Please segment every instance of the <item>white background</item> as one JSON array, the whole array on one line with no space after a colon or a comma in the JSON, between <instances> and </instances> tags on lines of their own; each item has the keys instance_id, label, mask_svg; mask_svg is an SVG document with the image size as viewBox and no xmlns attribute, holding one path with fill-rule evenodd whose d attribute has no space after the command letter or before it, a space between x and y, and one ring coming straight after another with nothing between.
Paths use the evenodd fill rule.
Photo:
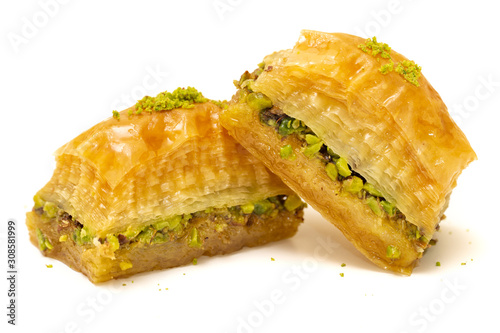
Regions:
<instances>
[{"instance_id":1,"label":"white background","mask_svg":"<svg viewBox=\"0 0 500 333\"><path fill-rule=\"evenodd\" d=\"M413 332L474 331L483 327L497 328L500 296L497 280L499 219L498 178L500 81L498 12L491 1L279 1L238 0L172 1L85 1L28 0L3 2L0 6L0 92L1 96L0 137L0 227L1 236L0 313L2 332L18 332L130 332L134 331L211 332L318 332L330 331ZM246 249L232 255L199 259L197 266L180 267L95 286L83 276L57 261L45 258L29 243L23 215L31 208L33 195L49 180L55 165L52 154L57 148L91 126L110 116L113 109L125 108L145 94L152 95L181 86L194 86L211 99L229 99L235 90L231 82L247 69L253 69L268 52L292 47L303 28L375 36L422 66L423 72L443 98L452 115L468 137L479 158L461 175L439 234L439 244L428 252L410 278L379 270L356 251L336 229L309 208L305 221L294 238L259 248ZM11 218L17 222L18 265L17 326L7 325L7 268L6 223Z\"/></svg>"}]
</instances>

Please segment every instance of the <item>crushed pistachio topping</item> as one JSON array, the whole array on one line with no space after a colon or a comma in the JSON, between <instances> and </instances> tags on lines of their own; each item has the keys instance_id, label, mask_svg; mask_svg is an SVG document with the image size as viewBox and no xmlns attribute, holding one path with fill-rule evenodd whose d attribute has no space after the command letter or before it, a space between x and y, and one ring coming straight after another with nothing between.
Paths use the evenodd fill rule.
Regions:
<instances>
[{"instance_id":1,"label":"crushed pistachio topping","mask_svg":"<svg viewBox=\"0 0 500 333\"><path fill-rule=\"evenodd\" d=\"M390 62L386 64L381 65L380 69L379 69L382 74L386 74L394 70L394 63L392 59L390 59Z\"/></svg>"},{"instance_id":2,"label":"crushed pistachio topping","mask_svg":"<svg viewBox=\"0 0 500 333\"><path fill-rule=\"evenodd\" d=\"M420 78L421 74L421 67L414 62L409 60L405 60L397 64L395 71L401 75L409 82L413 84L418 87L419 86L418 79Z\"/></svg>"},{"instance_id":3,"label":"crushed pistachio topping","mask_svg":"<svg viewBox=\"0 0 500 333\"><path fill-rule=\"evenodd\" d=\"M229 105L227 101L228 100L221 100L223 101L217 100L211 100L209 101L216 105L222 109L227 109Z\"/></svg>"},{"instance_id":4,"label":"crushed pistachio topping","mask_svg":"<svg viewBox=\"0 0 500 333\"><path fill-rule=\"evenodd\" d=\"M390 59L391 58L390 54L391 48L385 43L378 42L376 37L371 38L373 39L368 38L365 42L364 44L359 44L358 46L363 52L368 53L375 57L380 54L381 57L386 59Z\"/></svg>"},{"instance_id":5,"label":"crushed pistachio topping","mask_svg":"<svg viewBox=\"0 0 500 333\"><path fill-rule=\"evenodd\" d=\"M114 110L112 111L113 117L114 118L118 120L120 119L120 114L117 110Z\"/></svg>"},{"instance_id":6,"label":"crushed pistachio topping","mask_svg":"<svg viewBox=\"0 0 500 333\"><path fill-rule=\"evenodd\" d=\"M135 111L131 110L128 111L129 116L135 114L140 114L143 112L150 112L148 113L166 111L178 108L184 108L186 109L193 108L195 103L203 103L209 101L199 91L192 87L188 87L186 88L177 88L171 93L167 91L159 93L156 97L146 96L137 102L135 106ZM113 112L113 116L117 119L119 119L119 113L114 111ZM224 102L220 102L221 106Z\"/></svg>"},{"instance_id":7,"label":"crushed pistachio topping","mask_svg":"<svg viewBox=\"0 0 500 333\"><path fill-rule=\"evenodd\" d=\"M390 54L391 48L385 43L377 42L376 36L371 39L369 37L364 44L359 44L358 47L364 52L372 55L380 61L380 58L377 58L379 54L381 58L390 60L386 63L381 65L379 69L380 72L385 75L393 71L401 75L404 79L418 87L419 85L418 79L420 78L421 74L421 67L413 61L409 60L405 60L399 63L395 64Z\"/></svg>"}]
</instances>

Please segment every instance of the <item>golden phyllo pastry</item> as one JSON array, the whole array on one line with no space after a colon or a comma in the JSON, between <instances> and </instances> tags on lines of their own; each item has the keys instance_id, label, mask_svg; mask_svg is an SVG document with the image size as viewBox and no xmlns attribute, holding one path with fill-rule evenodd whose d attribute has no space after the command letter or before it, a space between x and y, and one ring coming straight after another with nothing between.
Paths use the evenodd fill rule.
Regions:
<instances>
[{"instance_id":1,"label":"golden phyllo pastry","mask_svg":"<svg viewBox=\"0 0 500 333\"><path fill-rule=\"evenodd\" d=\"M419 66L373 38L366 40L347 34L304 31L293 49L277 52L266 57L257 70L244 73L239 81L235 82L239 90L221 117L221 122L238 141L265 164L306 201L332 223L369 259L381 267L410 275L413 268L425 249L434 243L432 239L449 201L451 193L461 172L476 156L464 135L452 120L443 101L422 74Z\"/></svg>"},{"instance_id":2,"label":"golden phyllo pastry","mask_svg":"<svg viewBox=\"0 0 500 333\"><path fill-rule=\"evenodd\" d=\"M234 140L219 123L220 107L206 99L192 87L141 99L133 108L118 112L114 111L114 116L96 125L57 150L56 157L57 165L51 180L34 196L35 206L26 216L32 242L38 246L44 255L58 259L86 275L94 283L142 272L186 264L201 256L229 253L245 246L254 246L290 237L295 234L303 216L304 203L259 161Z\"/></svg>"}]
</instances>

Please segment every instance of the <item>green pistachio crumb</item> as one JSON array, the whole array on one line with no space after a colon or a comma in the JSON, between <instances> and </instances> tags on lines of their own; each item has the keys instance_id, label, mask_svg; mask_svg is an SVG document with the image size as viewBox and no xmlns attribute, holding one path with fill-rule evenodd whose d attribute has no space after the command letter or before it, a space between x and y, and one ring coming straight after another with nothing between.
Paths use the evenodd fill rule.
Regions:
<instances>
[{"instance_id":1,"label":"green pistachio crumb","mask_svg":"<svg viewBox=\"0 0 500 333\"><path fill-rule=\"evenodd\" d=\"M65 235L61 235L59 238L59 242L66 242L68 238L68 235L64 234Z\"/></svg>"},{"instance_id":2,"label":"green pistachio crumb","mask_svg":"<svg viewBox=\"0 0 500 333\"><path fill-rule=\"evenodd\" d=\"M270 98L263 94L259 92L252 92L254 93L250 93L247 97L247 104L253 109L259 111L265 109L270 108L274 105L273 104Z\"/></svg>"},{"instance_id":3,"label":"green pistachio crumb","mask_svg":"<svg viewBox=\"0 0 500 333\"><path fill-rule=\"evenodd\" d=\"M227 226L227 224L219 224L219 223L215 225L215 230L218 232L222 232Z\"/></svg>"},{"instance_id":4,"label":"green pistachio crumb","mask_svg":"<svg viewBox=\"0 0 500 333\"><path fill-rule=\"evenodd\" d=\"M369 183L365 183L363 186L363 189L370 194L374 196L381 197L383 196L382 193L377 190L373 185Z\"/></svg>"},{"instance_id":5,"label":"green pistachio crumb","mask_svg":"<svg viewBox=\"0 0 500 333\"><path fill-rule=\"evenodd\" d=\"M302 122L300 120L296 119L295 118L292 122L291 127L292 125L292 128L296 130L297 129L302 126Z\"/></svg>"},{"instance_id":6,"label":"green pistachio crumb","mask_svg":"<svg viewBox=\"0 0 500 333\"><path fill-rule=\"evenodd\" d=\"M396 209L395 205L387 201L383 200L382 202L381 200L381 205L388 215L392 217L393 216L395 215L395 211Z\"/></svg>"},{"instance_id":7,"label":"green pistachio crumb","mask_svg":"<svg viewBox=\"0 0 500 333\"><path fill-rule=\"evenodd\" d=\"M210 100L211 102L219 107L224 110L228 109L229 103L228 104L227 100Z\"/></svg>"},{"instance_id":8,"label":"green pistachio crumb","mask_svg":"<svg viewBox=\"0 0 500 333\"><path fill-rule=\"evenodd\" d=\"M380 207L378 200L374 197L369 197L366 199L366 203L373 212L374 213L379 216L382 216L382 210Z\"/></svg>"},{"instance_id":9,"label":"green pistachio crumb","mask_svg":"<svg viewBox=\"0 0 500 333\"><path fill-rule=\"evenodd\" d=\"M353 176L344 180L342 186L343 190L350 193L355 194L359 193L363 187L363 180L357 176Z\"/></svg>"},{"instance_id":10,"label":"green pistachio crumb","mask_svg":"<svg viewBox=\"0 0 500 333\"><path fill-rule=\"evenodd\" d=\"M342 262L341 267L345 267L346 265L347 264L343 263Z\"/></svg>"},{"instance_id":11,"label":"green pistachio crumb","mask_svg":"<svg viewBox=\"0 0 500 333\"><path fill-rule=\"evenodd\" d=\"M332 149L328 147L327 150L328 156L329 154L332 158L332 159L336 161L337 160L341 157L334 152L333 151Z\"/></svg>"},{"instance_id":12,"label":"green pistachio crumb","mask_svg":"<svg viewBox=\"0 0 500 333\"><path fill-rule=\"evenodd\" d=\"M418 79L420 78L421 74L421 67L414 62L409 60L404 60L403 62L399 63L395 69L396 72L400 74L409 82L413 84L418 87L419 85Z\"/></svg>"},{"instance_id":13,"label":"green pistachio crumb","mask_svg":"<svg viewBox=\"0 0 500 333\"><path fill-rule=\"evenodd\" d=\"M435 265L437 266L441 266L441 264L438 260L438 263L437 261Z\"/></svg>"},{"instance_id":14,"label":"green pistachio crumb","mask_svg":"<svg viewBox=\"0 0 500 333\"><path fill-rule=\"evenodd\" d=\"M34 205L35 208L39 208L44 206L45 202L38 194L33 197Z\"/></svg>"},{"instance_id":15,"label":"green pistachio crumb","mask_svg":"<svg viewBox=\"0 0 500 333\"><path fill-rule=\"evenodd\" d=\"M344 273L342 273L338 274L342 277L344 277Z\"/></svg>"},{"instance_id":16,"label":"green pistachio crumb","mask_svg":"<svg viewBox=\"0 0 500 333\"><path fill-rule=\"evenodd\" d=\"M250 203L246 203L248 204L242 205L240 206L243 214L251 214L254 210L254 204Z\"/></svg>"},{"instance_id":17,"label":"green pistachio crumb","mask_svg":"<svg viewBox=\"0 0 500 333\"><path fill-rule=\"evenodd\" d=\"M173 217L168 220L168 226L169 230L174 230L180 224L182 220L182 216L180 215L178 215Z\"/></svg>"},{"instance_id":18,"label":"green pistachio crumb","mask_svg":"<svg viewBox=\"0 0 500 333\"><path fill-rule=\"evenodd\" d=\"M386 250L386 256L391 259L396 259L400 258L401 254L401 251L396 246L390 245L389 245Z\"/></svg>"},{"instance_id":19,"label":"green pistachio crumb","mask_svg":"<svg viewBox=\"0 0 500 333\"><path fill-rule=\"evenodd\" d=\"M282 159L295 160L296 158L296 156L291 145L289 144L280 148L280 156Z\"/></svg>"},{"instance_id":20,"label":"green pistachio crumb","mask_svg":"<svg viewBox=\"0 0 500 333\"><path fill-rule=\"evenodd\" d=\"M293 211L302 206L303 203L299 196L295 195L289 195L285 201L284 204L285 208L289 211Z\"/></svg>"},{"instance_id":21,"label":"green pistachio crumb","mask_svg":"<svg viewBox=\"0 0 500 333\"><path fill-rule=\"evenodd\" d=\"M316 153L320 151L323 145L323 142L319 141L319 142L313 144L309 144L304 150L304 154L305 156L310 158L314 156Z\"/></svg>"},{"instance_id":22,"label":"green pistachio crumb","mask_svg":"<svg viewBox=\"0 0 500 333\"><path fill-rule=\"evenodd\" d=\"M379 70L382 74L387 74L393 71L394 69L394 63L392 59L391 59L389 63L381 65L381 66Z\"/></svg>"},{"instance_id":23,"label":"green pistachio crumb","mask_svg":"<svg viewBox=\"0 0 500 333\"><path fill-rule=\"evenodd\" d=\"M193 108L195 103L203 103L209 101L198 91L192 87L188 87L186 88L177 88L171 93L166 91L160 93L155 97L146 96L137 102L135 106L135 114L140 114L145 111L151 113L154 111L158 112L170 110L178 108L184 108L186 109ZM133 110L129 115L134 114Z\"/></svg>"},{"instance_id":24,"label":"green pistachio crumb","mask_svg":"<svg viewBox=\"0 0 500 333\"><path fill-rule=\"evenodd\" d=\"M281 120L280 125L279 123L278 131L281 136L287 136L297 131L299 129L294 129L293 126L294 120L293 118L285 117L285 118Z\"/></svg>"},{"instance_id":25,"label":"green pistachio crumb","mask_svg":"<svg viewBox=\"0 0 500 333\"><path fill-rule=\"evenodd\" d=\"M335 181L338 177L338 171L336 165L332 163L328 163L325 168L325 170L329 178Z\"/></svg>"},{"instance_id":26,"label":"green pistachio crumb","mask_svg":"<svg viewBox=\"0 0 500 333\"><path fill-rule=\"evenodd\" d=\"M254 206L254 213L258 215L261 215L269 213L270 211L274 209L274 204L273 204L268 200L262 200L260 201L255 203Z\"/></svg>"},{"instance_id":27,"label":"green pistachio crumb","mask_svg":"<svg viewBox=\"0 0 500 333\"><path fill-rule=\"evenodd\" d=\"M339 174L344 177L347 177L351 175L352 174L351 170L350 170L346 159L342 157L340 157L335 163L336 166Z\"/></svg>"},{"instance_id":28,"label":"green pistachio crumb","mask_svg":"<svg viewBox=\"0 0 500 333\"><path fill-rule=\"evenodd\" d=\"M55 218L57 215L59 209L58 208L56 204L51 202L45 202L44 207L43 205L43 210L48 218Z\"/></svg>"},{"instance_id":29,"label":"green pistachio crumb","mask_svg":"<svg viewBox=\"0 0 500 333\"><path fill-rule=\"evenodd\" d=\"M193 258L192 264L195 265L197 265L197 258Z\"/></svg>"},{"instance_id":30,"label":"green pistachio crumb","mask_svg":"<svg viewBox=\"0 0 500 333\"><path fill-rule=\"evenodd\" d=\"M372 39L368 38L365 42L364 44L359 44L358 46L363 52L368 53L376 57L379 53L382 58L388 59L390 58L390 54L391 48L387 45L389 44L377 42L377 38L373 37Z\"/></svg>"},{"instance_id":31,"label":"green pistachio crumb","mask_svg":"<svg viewBox=\"0 0 500 333\"><path fill-rule=\"evenodd\" d=\"M46 267L49 268L53 268L53 265L51 264L46 264Z\"/></svg>"},{"instance_id":32,"label":"green pistachio crumb","mask_svg":"<svg viewBox=\"0 0 500 333\"><path fill-rule=\"evenodd\" d=\"M119 241L117 237L111 234L108 234L106 238L108 243L111 250L112 251L114 252L119 249L120 246Z\"/></svg>"},{"instance_id":33,"label":"green pistachio crumb","mask_svg":"<svg viewBox=\"0 0 500 333\"><path fill-rule=\"evenodd\" d=\"M390 54L391 48L386 44L377 42L376 36L371 39L367 39L364 44L359 44L358 47L364 52L370 54L376 58L379 62L381 60L376 56L380 54L381 58L389 59L389 62L381 65L379 69L380 72L385 75L393 71L400 74L404 79L418 87L419 85L418 79L420 78L421 74L421 67L413 61L409 60L404 60L396 64L394 62Z\"/></svg>"},{"instance_id":34,"label":"green pistachio crumb","mask_svg":"<svg viewBox=\"0 0 500 333\"><path fill-rule=\"evenodd\" d=\"M118 120L120 119L120 114L117 110L114 110L112 111L113 117L114 118Z\"/></svg>"},{"instance_id":35,"label":"green pistachio crumb","mask_svg":"<svg viewBox=\"0 0 500 333\"><path fill-rule=\"evenodd\" d=\"M82 243L87 243L91 241L92 237L89 231L88 227L84 226L81 230L80 236L81 238Z\"/></svg>"},{"instance_id":36,"label":"green pistachio crumb","mask_svg":"<svg viewBox=\"0 0 500 333\"><path fill-rule=\"evenodd\" d=\"M40 251L43 251L47 249L46 243L45 242L45 238L43 234L40 229L37 228L36 231L37 238Z\"/></svg>"},{"instance_id":37,"label":"green pistachio crumb","mask_svg":"<svg viewBox=\"0 0 500 333\"><path fill-rule=\"evenodd\" d=\"M52 250L53 248L53 246L48 239L45 239L45 245L47 249Z\"/></svg>"},{"instance_id":38,"label":"green pistachio crumb","mask_svg":"<svg viewBox=\"0 0 500 333\"><path fill-rule=\"evenodd\" d=\"M275 261L276 260L272 257L271 256L271 261Z\"/></svg>"},{"instance_id":39,"label":"green pistachio crumb","mask_svg":"<svg viewBox=\"0 0 500 333\"><path fill-rule=\"evenodd\" d=\"M197 228L192 228L190 232L189 241L188 245L191 247L196 248L201 248L202 246L202 241L200 238Z\"/></svg>"},{"instance_id":40,"label":"green pistachio crumb","mask_svg":"<svg viewBox=\"0 0 500 333\"><path fill-rule=\"evenodd\" d=\"M305 139L308 145L312 145L321 142L321 140L315 135L310 134L306 134L305 137Z\"/></svg>"},{"instance_id":41,"label":"green pistachio crumb","mask_svg":"<svg viewBox=\"0 0 500 333\"><path fill-rule=\"evenodd\" d=\"M466 265L466 262L462 262L461 265Z\"/></svg>"},{"instance_id":42,"label":"green pistachio crumb","mask_svg":"<svg viewBox=\"0 0 500 333\"><path fill-rule=\"evenodd\" d=\"M421 237L420 230L417 228L415 231L415 235L414 233L415 239L419 239Z\"/></svg>"},{"instance_id":43,"label":"green pistachio crumb","mask_svg":"<svg viewBox=\"0 0 500 333\"><path fill-rule=\"evenodd\" d=\"M246 88L249 92L253 92L255 90L254 86L255 80L253 79L249 79L245 80L241 83L240 88L244 89Z\"/></svg>"},{"instance_id":44,"label":"green pistachio crumb","mask_svg":"<svg viewBox=\"0 0 500 333\"><path fill-rule=\"evenodd\" d=\"M129 269L133 267L133 265L130 261L126 260L125 261L121 261L119 264L119 266L122 271L125 270Z\"/></svg>"}]
</instances>

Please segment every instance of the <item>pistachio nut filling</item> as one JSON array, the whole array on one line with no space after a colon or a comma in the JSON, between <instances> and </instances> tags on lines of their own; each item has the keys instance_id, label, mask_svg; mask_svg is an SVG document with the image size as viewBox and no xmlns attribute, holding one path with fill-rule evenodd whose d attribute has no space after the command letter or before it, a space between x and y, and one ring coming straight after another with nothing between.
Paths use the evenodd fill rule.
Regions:
<instances>
[{"instance_id":1,"label":"pistachio nut filling","mask_svg":"<svg viewBox=\"0 0 500 333\"><path fill-rule=\"evenodd\" d=\"M298 154L302 154L311 159L316 159L323 164L326 175L334 182L339 182L341 186L341 195L354 197L366 204L375 215L382 218L383 223L390 223L415 244L416 249L420 252L435 244L435 240L432 240L421 232L417 226L408 221L403 213L392 203L385 199L383 195L374 185L367 182L365 178L354 170L348 163L346 157L340 156L333 151L302 121L289 116L271 102L269 97L260 92L253 91L253 83L263 71L273 70L271 66L266 67L264 63L260 63L258 69L251 73L247 71L241 76L240 80L234 80L235 87L239 88L237 97L240 102L244 102L253 109L258 111L261 123L275 129L277 135L281 138L295 136L301 144L300 149L295 149L289 144L284 144L280 149L280 158L287 160L294 160ZM401 252L397 247L390 245L387 249L387 258L398 259Z\"/></svg>"},{"instance_id":2,"label":"pistachio nut filling","mask_svg":"<svg viewBox=\"0 0 500 333\"><path fill-rule=\"evenodd\" d=\"M279 195L262 200L230 207L210 208L190 214L177 215L166 218L159 218L152 221L146 226L140 229L128 228L120 232L106 235L106 237L96 237L94 233L76 219L53 203L44 201L36 195L34 199L35 203L34 210L42 219L44 223L57 223L57 229L59 233L59 242L72 242L76 245L84 247L98 247L101 254L110 258L114 258L114 254L117 250L126 249L132 246L146 246L184 239L188 246L194 248L199 248L203 245L204 239L203 234L199 231L194 222L198 219L210 220L216 232L223 234L228 226L239 227L251 226L256 217L261 219L274 218L284 211L294 214L299 213L306 205L297 195ZM38 243L40 251L49 251L54 247L43 234L40 229L36 229Z\"/></svg>"}]
</instances>

